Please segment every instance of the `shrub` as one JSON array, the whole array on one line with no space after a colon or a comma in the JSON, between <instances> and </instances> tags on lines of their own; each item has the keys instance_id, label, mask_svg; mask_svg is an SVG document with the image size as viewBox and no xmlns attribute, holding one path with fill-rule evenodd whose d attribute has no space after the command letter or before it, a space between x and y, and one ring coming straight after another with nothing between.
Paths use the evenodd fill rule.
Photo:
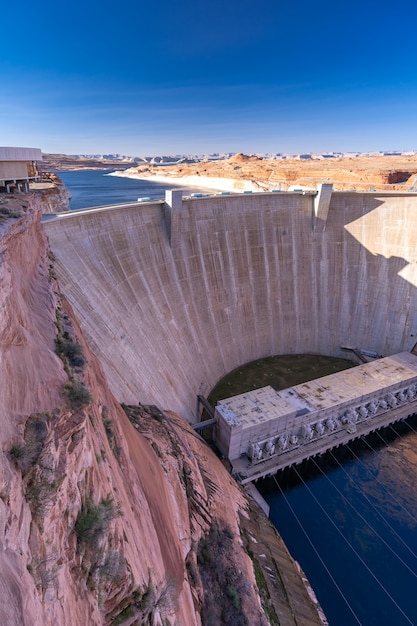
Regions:
<instances>
[{"instance_id":1,"label":"shrub","mask_svg":"<svg viewBox=\"0 0 417 626\"><path fill-rule=\"evenodd\" d=\"M34 473L34 474L27 484L25 491L25 496L31 510L33 517L40 518L44 517L49 511L53 503L53 499L59 486L59 481L48 482L40 471Z\"/></svg>"},{"instance_id":2,"label":"shrub","mask_svg":"<svg viewBox=\"0 0 417 626\"><path fill-rule=\"evenodd\" d=\"M21 470L24 481L24 491L26 500L30 507L32 516L39 519L45 516L52 505L53 499L60 485L60 479L49 454L48 427L52 420L52 415L48 413L36 413L29 416L25 424L24 437L24 442L22 446L15 445L10 449L9 454L17 466Z\"/></svg>"},{"instance_id":3,"label":"shrub","mask_svg":"<svg viewBox=\"0 0 417 626\"><path fill-rule=\"evenodd\" d=\"M0 217L5 218L18 218L22 216L21 212L10 209L6 207L1 207L0 210Z\"/></svg>"},{"instance_id":4,"label":"shrub","mask_svg":"<svg viewBox=\"0 0 417 626\"><path fill-rule=\"evenodd\" d=\"M213 524L208 534L199 541L197 553L197 561L200 575L204 590L204 602L201 613L203 623L209 626L247 626L247 619L241 607L241 596L245 588L245 582L242 572L236 570L231 562L230 558L234 551L233 532L225 525Z\"/></svg>"},{"instance_id":5,"label":"shrub","mask_svg":"<svg viewBox=\"0 0 417 626\"><path fill-rule=\"evenodd\" d=\"M240 609L240 597L238 592L234 586L232 585L228 585L227 590L227 594L232 601L235 609Z\"/></svg>"},{"instance_id":6,"label":"shrub","mask_svg":"<svg viewBox=\"0 0 417 626\"><path fill-rule=\"evenodd\" d=\"M71 408L75 411L85 407L93 400L89 391L83 383L75 381L72 381L64 385L63 391L66 397L68 398Z\"/></svg>"},{"instance_id":7,"label":"shrub","mask_svg":"<svg viewBox=\"0 0 417 626\"><path fill-rule=\"evenodd\" d=\"M9 455L24 474L32 467L36 464L44 448L47 435L47 419L48 415L43 413L30 415L25 426L24 438L25 442L23 446L13 445L9 452Z\"/></svg>"},{"instance_id":8,"label":"shrub","mask_svg":"<svg viewBox=\"0 0 417 626\"><path fill-rule=\"evenodd\" d=\"M151 573L149 573L149 581L147 586L143 590L139 587L128 596L124 596L119 605L112 610L111 614L106 616L109 624L113 626L125 624L139 624L148 625L156 623L155 614L169 612L170 614L176 605L177 593L177 588L174 580L170 578L160 581L159 585L151 581ZM157 621L165 626L169 626L171 620L165 619L160 615L162 621Z\"/></svg>"},{"instance_id":9,"label":"shrub","mask_svg":"<svg viewBox=\"0 0 417 626\"><path fill-rule=\"evenodd\" d=\"M109 418L108 413L108 409L104 406L102 410L102 419L105 430L110 447L117 460L120 461L122 449L118 444L117 438L114 429L113 421Z\"/></svg>"},{"instance_id":10,"label":"shrub","mask_svg":"<svg viewBox=\"0 0 417 626\"><path fill-rule=\"evenodd\" d=\"M87 499L78 516L75 526L75 532L80 542L90 545L96 545L107 529L111 520L121 515L119 507L114 504L113 498L110 495L103 499L98 504L94 504L91 498Z\"/></svg>"},{"instance_id":11,"label":"shrub","mask_svg":"<svg viewBox=\"0 0 417 626\"><path fill-rule=\"evenodd\" d=\"M25 450L24 446L19 446L15 445L10 449L9 453L12 458L19 464L20 459L24 458L25 454Z\"/></svg>"},{"instance_id":12,"label":"shrub","mask_svg":"<svg viewBox=\"0 0 417 626\"><path fill-rule=\"evenodd\" d=\"M125 557L121 553L116 550L110 550L106 555L105 560L103 564L99 566L100 576L105 579L110 581L116 584L120 584L122 580L126 573L126 562Z\"/></svg>"},{"instance_id":13,"label":"shrub","mask_svg":"<svg viewBox=\"0 0 417 626\"><path fill-rule=\"evenodd\" d=\"M107 407L103 407L102 412L102 419L106 434L108 439L111 446L114 441L115 437L112 420L108 417L108 411Z\"/></svg>"},{"instance_id":14,"label":"shrub","mask_svg":"<svg viewBox=\"0 0 417 626\"><path fill-rule=\"evenodd\" d=\"M128 620L129 620L134 617L135 614L133 606L130 605L124 609L123 609L121 613L114 618L111 622L112 626L120 626Z\"/></svg>"},{"instance_id":15,"label":"shrub","mask_svg":"<svg viewBox=\"0 0 417 626\"><path fill-rule=\"evenodd\" d=\"M254 570L256 583L262 607L272 626L280 626L280 621L277 615L273 604L265 577L261 566L256 558L249 549L248 554L252 559Z\"/></svg>"},{"instance_id":16,"label":"shrub","mask_svg":"<svg viewBox=\"0 0 417 626\"><path fill-rule=\"evenodd\" d=\"M67 314L62 313L61 309L57 309L56 314L56 319L57 335L55 341L55 350L57 354L63 362L65 370L70 377L71 375L71 370L75 368L82 368L85 364L85 359L83 355L83 348L74 338L74 331L72 327L71 322ZM51 264L50 270L54 274L54 269Z\"/></svg>"},{"instance_id":17,"label":"shrub","mask_svg":"<svg viewBox=\"0 0 417 626\"><path fill-rule=\"evenodd\" d=\"M81 345L71 339L67 332L62 335L63 336L57 338L55 343L56 345L56 351L61 359L67 359L71 367L83 367L85 363L85 359L83 355L83 350Z\"/></svg>"}]
</instances>

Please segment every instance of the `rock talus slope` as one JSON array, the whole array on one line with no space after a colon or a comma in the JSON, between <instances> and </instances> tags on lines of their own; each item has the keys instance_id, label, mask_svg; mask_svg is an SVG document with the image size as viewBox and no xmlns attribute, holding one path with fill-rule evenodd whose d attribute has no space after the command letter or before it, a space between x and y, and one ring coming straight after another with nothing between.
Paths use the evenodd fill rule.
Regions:
<instances>
[{"instance_id":1,"label":"rock talus slope","mask_svg":"<svg viewBox=\"0 0 417 626\"><path fill-rule=\"evenodd\" d=\"M120 407L109 390L100 364L85 344L70 306L59 292L52 260L40 224L42 197L36 194L0 204L0 571L0 624L14 625L123 624L178 625L287 623L313 626L320 623L316 606L308 595L297 568L274 530L230 477L218 459L182 418L172 413L163 414L154 407ZM262 572L266 563L272 570L270 580ZM269 537L269 545L260 544L256 536Z\"/></svg>"}]
</instances>

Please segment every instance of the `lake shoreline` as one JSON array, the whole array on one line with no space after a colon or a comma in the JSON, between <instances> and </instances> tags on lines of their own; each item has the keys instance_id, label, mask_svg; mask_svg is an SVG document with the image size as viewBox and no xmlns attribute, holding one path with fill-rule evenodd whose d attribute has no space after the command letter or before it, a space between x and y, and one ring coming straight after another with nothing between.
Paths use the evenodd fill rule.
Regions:
<instances>
[{"instance_id":1,"label":"lake shoreline","mask_svg":"<svg viewBox=\"0 0 417 626\"><path fill-rule=\"evenodd\" d=\"M157 175L155 174L145 176L124 170L117 170L105 175L142 180L147 180L152 182L165 183L172 185L183 185L187 187L200 187L221 192L222 191L238 192L247 191L268 191L267 185L250 180L235 179L205 176L195 175L181 176L183 177Z\"/></svg>"}]
</instances>

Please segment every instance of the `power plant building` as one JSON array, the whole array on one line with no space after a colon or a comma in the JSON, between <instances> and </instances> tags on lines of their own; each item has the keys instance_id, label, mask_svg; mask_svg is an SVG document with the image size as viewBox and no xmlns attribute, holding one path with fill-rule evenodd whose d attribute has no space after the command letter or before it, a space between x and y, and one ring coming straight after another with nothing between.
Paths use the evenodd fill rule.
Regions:
<instances>
[{"instance_id":1,"label":"power plant building","mask_svg":"<svg viewBox=\"0 0 417 626\"><path fill-rule=\"evenodd\" d=\"M409 415L417 410L417 356L410 353L401 353L374 361L279 391L269 386L222 400L215 408L216 426L216 443L221 452L232 462L244 457L248 465L257 465L275 458L282 464L287 456L293 462L297 462L355 438Z\"/></svg>"}]
</instances>

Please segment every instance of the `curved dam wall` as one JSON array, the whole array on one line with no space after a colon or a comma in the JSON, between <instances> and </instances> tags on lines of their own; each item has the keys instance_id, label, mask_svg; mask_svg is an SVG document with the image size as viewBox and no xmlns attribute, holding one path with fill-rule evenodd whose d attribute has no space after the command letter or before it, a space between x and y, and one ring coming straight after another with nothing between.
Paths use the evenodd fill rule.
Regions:
<instances>
[{"instance_id":1,"label":"curved dam wall","mask_svg":"<svg viewBox=\"0 0 417 626\"><path fill-rule=\"evenodd\" d=\"M168 206L158 202L113 210L90 212L46 222L44 226L57 259L56 266L61 288L72 304L88 342L105 367L110 387L120 402L152 404L175 411L195 422L196 394L207 394L218 380L233 369L253 359L284 353L317 353L346 357L341 345L365 348L385 356L412 349L417 340L417 196L334 192L326 221L314 218L314 196L298 194L260 194L186 199L170 213Z\"/></svg>"}]
</instances>

